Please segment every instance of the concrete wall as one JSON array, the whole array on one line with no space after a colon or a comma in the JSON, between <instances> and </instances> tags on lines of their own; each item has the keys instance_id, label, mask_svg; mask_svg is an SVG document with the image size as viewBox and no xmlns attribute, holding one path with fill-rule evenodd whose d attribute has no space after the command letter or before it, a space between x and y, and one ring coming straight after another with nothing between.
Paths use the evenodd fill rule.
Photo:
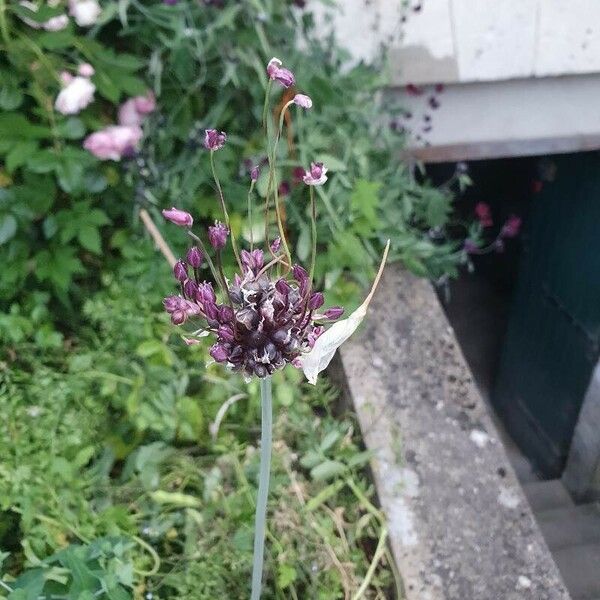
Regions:
<instances>
[{"instance_id":1,"label":"concrete wall","mask_svg":"<svg viewBox=\"0 0 600 600\"><path fill-rule=\"evenodd\" d=\"M315 11L320 28L325 32L333 28L340 42L346 46L355 61L371 60L379 54L383 44L389 49L390 75L395 97L405 105L406 111L399 115L398 125L406 131L410 153L423 161L445 161L578 151L600 148L600 113L596 108L600 94L600 0L337 0L337 5L327 6L314 0L311 6ZM413 84L413 94L405 93L406 84ZM443 91L436 91L435 84L443 84Z\"/></svg>"},{"instance_id":2,"label":"concrete wall","mask_svg":"<svg viewBox=\"0 0 600 600\"><path fill-rule=\"evenodd\" d=\"M340 39L345 40L355 60L372 60L383 43L391 49L394 83L459 83L600 72L600 3L596 0L407 0L341 0L335 8L312 2L323 28L334 27Z\"/></svg>"}]
</instances>

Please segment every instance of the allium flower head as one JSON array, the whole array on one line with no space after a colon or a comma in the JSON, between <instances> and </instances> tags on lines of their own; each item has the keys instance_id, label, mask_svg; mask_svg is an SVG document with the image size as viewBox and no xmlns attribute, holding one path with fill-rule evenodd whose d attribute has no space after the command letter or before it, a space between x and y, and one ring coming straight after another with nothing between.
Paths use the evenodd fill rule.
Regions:
<instances>
[{"instance_id":1,"label":"allium flower head","mask_svg":"<svg viewBox=\"0 0 600 600\"><path fill-rule=\"evenodd\" d=\"M309 170L305 171L303 179L304 183L308 185L323 185L328 179L326 175L327 169L322 162L312 162Z\"/></svg>"},{"instance_id":2,"label":"allium flower head","mask_svg":"<svg viewBox=\"0 0 600 600\"><path fill-rule=\"evenodd\" d=\"M229 231L227 227L223 223L216 221L214 226L210 226L208 229L208 233L209 241L212 247L218 250L222 249L226 244Z\"/></svg>"},{"instance_id":3,"label":"allium flower head","mask_svg":"<svg viewBox=\"0 0 600 600\"><path fill-rule=\"evenodd\" d=\"M308 109L312 108L313 102L312 104L312 100L309 96L302 94L296 94L293 99L294 104L298 105L302 108Z\"/></svg>"},{"instance_id":4,"label":"allium flower head","mask_svg":"<svg viewBox=\"0 0 600 600\"><path fill-rule=\"evenodd\" d=\"M162 210L162 213L165 218L170 221L177 225L188 228L193 225L193 219L190 213L173 207L170 209L166 209Z\"/></svg>"},{"instance_id":5,"label":"allium flower head","mask_svg":"<svg viewBox=\"0 0 600 600\"><path fill-rule=\"evenodd\" d=\"M282 66L282 61L275 57L274 56L269 62L267 66L267 73L270 79L279 83L284 87L287 88L295 84L295 78L292 72Z\"/></svg>"},{"instance_id":6,"label":"allium flower head","mask_svg":"<svg viewBox=\"0 0 600 600\"><path fill-rule=\"evenodd\" d=\"M223 132L219 132L215 129L206 129L205 134L204 145L207 150L215 151L221 149L224 145L228 136Z\"/></svg>"}]
</instances>

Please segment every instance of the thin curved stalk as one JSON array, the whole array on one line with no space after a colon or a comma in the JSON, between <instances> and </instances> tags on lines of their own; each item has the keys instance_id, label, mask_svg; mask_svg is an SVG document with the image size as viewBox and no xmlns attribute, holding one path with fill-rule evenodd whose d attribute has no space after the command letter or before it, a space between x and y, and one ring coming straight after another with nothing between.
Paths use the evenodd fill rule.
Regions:
<instances>
[{"instance_id":1,"label":"thin curved stalk","mask_svg":"<svg viewBox=\"0 0 600 600\"><path fill-rule=\"evenodd\" d=\"M272 399L271 376L260 379L261 397L261 440L259 484L255 516L255 529L251 596L251 600L260 600L261 593L264 555L264 548L266 524L266 514L269 486L272 443Z\"/></svg>"},{"instance_id":2,"label":"thin curved stalk","mask_svg":"<svg viewBox=\"0 0 600 600\"><path fill-rule=\"evenodd\" d=\"M311 221L311 244L312 248L311 253L311 261L310 266L309 281L312 285L314 274L316 258L317 242L316 219L316 206L314 190L313 186L309 186L310 188L310 199Z\"/></svg>"}]
</instances>

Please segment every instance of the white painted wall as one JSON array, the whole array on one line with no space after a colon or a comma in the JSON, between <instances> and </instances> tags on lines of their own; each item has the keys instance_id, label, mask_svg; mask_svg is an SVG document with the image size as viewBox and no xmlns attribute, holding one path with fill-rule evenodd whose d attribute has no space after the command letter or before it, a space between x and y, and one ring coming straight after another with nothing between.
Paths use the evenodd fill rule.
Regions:
<instances>
[{"instance_id":1,"label":"white painted wall","mask_svg":"<svg viewBox=\"0 0 600 600\"><path fill-rule=\"evenodd\" d=\"M600 72L600 0L408 0L407 5L401 0L338 0L337 7L328 7L314 0L311 8L317 13L321 27L335 29L356 60L374 58L383 42L390 47L394 83L452 83L476 81L494 81L508 79Z\"/></svg>"}]
</instances>

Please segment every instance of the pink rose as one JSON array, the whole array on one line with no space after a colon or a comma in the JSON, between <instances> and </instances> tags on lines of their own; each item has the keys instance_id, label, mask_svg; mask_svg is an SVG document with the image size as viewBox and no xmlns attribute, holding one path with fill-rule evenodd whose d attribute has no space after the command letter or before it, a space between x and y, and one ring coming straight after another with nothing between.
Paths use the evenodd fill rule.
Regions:
<instances>
[{"instance_id":1,"label":"pink rose","mask_svg":"<svg viewBox=\"0 0 600 600\"><path fill-rule=\"evenodd\" d=\"M144 116L155 110L156 104L155 98L153 93L150 91L144 96L139 96L126 100L120 107L118 113L118 120L120 125L131 126L139 126L142 124Z\"/></svg>"},{"instance_id":2,"label":"pink rose","mask_svg":"<svg viewBox=\"0 0 600 600\"><path fill-rule=\"evenodd\" d=\"M58 112L65 115L78 113L92 102L94 98L95 86L88 78L78 76L71 79L58 95L55 102L55 107ZM68 80L68 77L64 77L64 73L60 75L63 82Z\"/></svg>"},{"instance_id":3,"label":"pink rose","mask_svg":"<svg viewBox=\"0 0 600 600\"><path fill-rule=\"evenodd\" d=\"M85 140L83 145L85 149L101 160L111 160L118 161L124 156L135 150L143 136L143 132L139 126L123 126L109 126L104 129L91 134Z\"/></svg>"}]
</instances>

